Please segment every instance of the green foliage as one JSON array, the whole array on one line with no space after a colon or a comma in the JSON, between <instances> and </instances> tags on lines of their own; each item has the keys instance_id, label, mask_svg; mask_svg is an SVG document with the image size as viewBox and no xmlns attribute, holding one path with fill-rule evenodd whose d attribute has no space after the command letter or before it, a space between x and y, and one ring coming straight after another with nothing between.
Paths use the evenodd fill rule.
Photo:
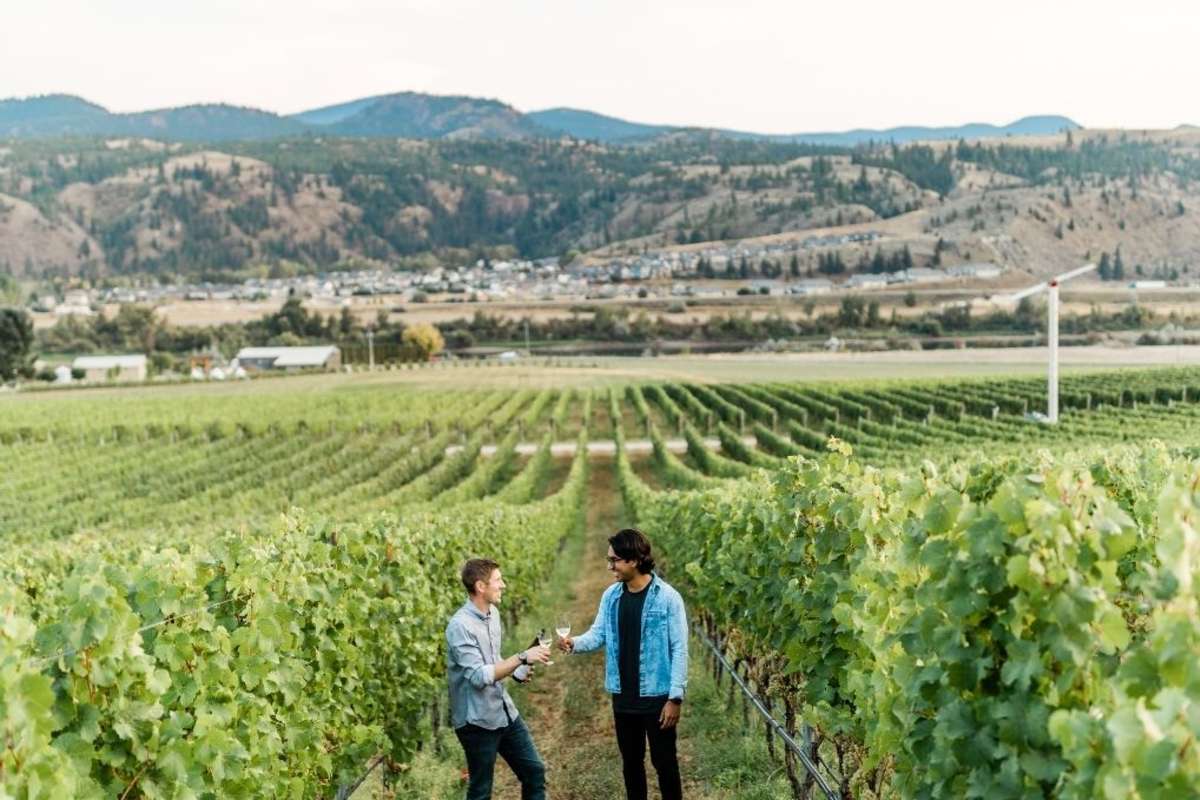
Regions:
<instances>
[{"instance_id":1,"label":"green foliage","mask_svg":"<svg viewBox=\"0 0 1200 800\"><path fill-rule=\"evenodd\" d=\"M1194 791L1195 725L1175 710L1200 698L1192 670L1170 672L1163 658L1195 663L1196 644L1182 644L1179 635L1193 638L1197 601L1190 589L1200 570L1184 544L1191 528L1157 520L1187 520L1200 465L1155 451L1125 450L1035 464L988 464L999 481L981 481L981 474L959 466L942 475L930 465L905 473L880 472L854 461L843 444L821 459L794 461L777 473L698 493L654 493L627 475L625 491L641 525L661 540L666 562L702 615L739 642L740 656L801 680L790 685L804 716L845 756L843 786L874 785L887 774L894 791L905 797L1135 796L1182 796Z\"/></svg>"},{"instance_id":2,"label":"green foliage","mask_svg":"<svg viewBox=\"0 0 1200 800\"><path fill-rule=\"evenodd\" d=\"M403 763L419 744L416 725L444 677L439 641L444 622L462 598L453 576L467 556L485 554L504 563L509 585L503 610L514 618L529 603L565 534L578 526L588 480L583 446L562 488L549 499L519 505L469 502L450 508L413 508L349 522L295 513L279 524L217 536L189 551L168 547L94 556L75 565L50 595L36 602L7 583L0 604L0 725L8 744L0 753L0 789L14 797L109 797L131 792L146 796L327 797L381 751Z\"/></svg>"},{"instance_id":3,"label":"green foliage","mask_svg":"<svg viewBox=\"0 0 1200 800\"><path fill-rule=\"evenodd\" d=\"M856 154L854 159L855 163L891 169L903 175L921 188L932 190L943 196L947 194L954 188L956 181L952 168L954 153L947 149L939 156L929 145L910 145L903 147L892 147L890 154Z\"/></svg>"},{"instance_id":4,"label":"green foliage","mask_svg":"<svg viewBox=\"0 0 1200 800\"><path fill-rule=\"evenodd\" d=\"M626 385L601 395L617 441L617 473L627 504L663 551L663 565L702 621L788 715L814 723L821 757L838 766L844 796L1173 797L1196 793L1197 620L1196 518L1200 469L1192 453L1144 443L1153 434L1179 447L1195 445L1200 396L1196 369L1075 374L1063 379L1063 417L1056 427L1029 422L1022 415L1046 402L1042 379L740 386ZM410 392L364 387L330 394L203 394L10 404L0 434L7 477L0 492L0 794L16 797L206 796L326 796L381 751L403 762L419 744L420 721L443 678L440 627L462 595L452 576L467 555L498 556L510 581L504 613L520 615L585 507L587 438L595 392ZM648 428L656 492L628 462L622 419ZM555 464L550 446L581 398L583 427L569 474ZM683 432L691 465L671 454L656 427L660 418ZM712 418L725 454L709 450L691 423ZM746 447L729 424L749 416L760 447ZM515 445L542 431L540 448L521 466ZM122 322L136 336L142 317L129 315ZM502 436L492 460L479 451Z\"/></svg>"},{"instance_id":5,"label":"green foliage","mask_svg":"<svg viewBox=\"0 0 1200 800\"><path fill-rule=\"evenodd\" d=\"M12 308L0 308L0 381L11 381L18 377L25 377L32 375L32 350L34 339L32 321L23 310Z\"/></svg>"}]
</instances>

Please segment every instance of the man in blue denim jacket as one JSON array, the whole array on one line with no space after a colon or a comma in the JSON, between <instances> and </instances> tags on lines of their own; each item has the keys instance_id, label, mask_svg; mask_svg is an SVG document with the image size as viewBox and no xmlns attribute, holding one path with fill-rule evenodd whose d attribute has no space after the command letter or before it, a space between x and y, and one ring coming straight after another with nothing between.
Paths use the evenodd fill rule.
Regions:
<instances>
[{"instance_id":1,"label":"man in blue denim jacket","mask_svg":"<svg viewBox=\"0 0 1200 800\"><path fill-rule=\"evenodd\" d=\"M687 682L688 632L684 604L678 592L653 572L654 562L650 541L637 529L623 529L609 539L608 566L616 581L602 596L595 622L583 636L561 639L558 646L566 652L582 653L604 648L606 653L605 688L612 696L617 741L621 756L628 800L647 800L647 782L644 759L647 740L663 800L680 800L682 792L676 749L676 730Z\"/></svg>"}]
</instances>

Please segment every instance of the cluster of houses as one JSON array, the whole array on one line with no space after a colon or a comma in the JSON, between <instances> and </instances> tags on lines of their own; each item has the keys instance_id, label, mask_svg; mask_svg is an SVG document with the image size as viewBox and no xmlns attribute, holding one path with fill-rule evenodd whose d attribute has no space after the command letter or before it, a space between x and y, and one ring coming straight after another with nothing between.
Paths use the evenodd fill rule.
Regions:
<instances>
[{"instance_id":1,"label":"cluster of houses","mask_svg":"<svg viewBox=\"0 0 1200 800\"><path fill-rule=\"evenodd\" d=\"M702 264L707 263L718 277L732 264L735 268L744 260L756 268L765 259L781 265L786 268L792 256L816 249L870 243L881 238L881 234L873 230L853 233L812 236L796 242L757 244L738 243L696 249L667 251L612 258L602 263L570 268L572 272L581 275L592 282L615 282L694 277L700 274Z\"/></svg>"},{"instance_id":2,"label":"cluster of houses","mask_svg":"<svg viewBox=\"0 0 1200 800\"><path fill-rule=\"evenodd\" d=\"M102 305L135 303L157 305L191 301L279 302L290 296L306 298L318 304L334 307L347 304L352 297L390 296L402 302L420 300L422 295L460 295L465 299L482 302L509 299L553 299L559 297L581 297L587 293L587 280L561 270L556 258L535 260L477 261L474 265L458 267L439 267L425 272L394 272L378 270L330 273L274 279L249 279L240 284L204 283L176 285L158 285L134 288L122 287L99 290L73 289L66 292L61 301L53 295L40 296L32 305L32 311L60 315L92 316Z\"/></svg>"},{"instance_id":3,"label":"cluster of houses","mask_svg":"<svg viewBox=\"0 0 1200 800\"><path fill-rule=\"evenodd\" d=\"M878 235L870 232L833 237L814 237L798 243L647 254L597 265L560 268L555 260L478 262L470 267L440 268L421 273L351 272L283 279L254 279L237 286L206 284L182 287L124 288L91 292L80 289L68 291L60 304L52 296L40 299L34 309L62 315L91 315L99 305L117 303L162 303L192 300L279 301L289 296L306 297L308 304L333 310L350 303L353 297L385 296L401 302L421 301L435 295L479 302L492 300L631 299L642 297L717 297L743 293L810 296L840 290L870 290L901 284L922 285L961 279L987 279L999 276L1003 269L992 263L970 263L941 269L915 268L888 274L852 274L839 284L823 278L793 279L752 279L735 288L695 280L702 257L721 276L728 264L739 264L744 260L757 265L763 258L786 266L801 245L822 246L850 241L869 241Z\"/></svg>"},{"instance_id":4,"label":"cluster of houses","mask_svg":"<svg viewBox=\"0 0 1200 800\"><path fill-rule=\"evenodd\" d=\"M188 377L194 380L219 380L248 378L253 373L276 371L335 371L341 368L341 352L337 346L273 347L243 347L232 360L225 362L218 354L212 353L192 358ZM120 355L94 355L77 357L70 365L61 365L55 368L55 384L68 384L78 381L89 383L114 382L143 382L149 380L148 359L145 354L124 354Z\"/></svg>"}]
</instances>

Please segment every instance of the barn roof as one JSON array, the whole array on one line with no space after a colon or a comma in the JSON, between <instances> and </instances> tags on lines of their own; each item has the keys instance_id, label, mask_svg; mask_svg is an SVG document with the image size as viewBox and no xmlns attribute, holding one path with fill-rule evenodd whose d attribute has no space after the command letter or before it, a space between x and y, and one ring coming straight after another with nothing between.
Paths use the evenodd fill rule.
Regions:
<instances>
[{"instance_id":1,"label":"barn roof","mask_svg":"<svg viewBox=\"0 0 1200 800\"><path fill-rule=\"evenodd\" d=\"M250 360L271 360L274 366L287 367L323 366L329 358L339 352L337 346L311 346L309 347L252 347L242 348L236 356L239 361Z\"/></svg>"}]
</instances>

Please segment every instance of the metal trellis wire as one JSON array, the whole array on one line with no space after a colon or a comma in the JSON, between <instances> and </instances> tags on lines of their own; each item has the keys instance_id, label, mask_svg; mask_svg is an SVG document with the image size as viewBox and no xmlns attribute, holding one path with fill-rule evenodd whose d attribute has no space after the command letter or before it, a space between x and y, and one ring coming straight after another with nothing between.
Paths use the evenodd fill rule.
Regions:
<instances>
[{"instance_id":1,"label":"metal trellis wire","mask_svg":"<svg viewBox=\"0 0 1200 800\"><path fill-rule=\"evenodd\" d=\"M713 654L723 669L727 672L743 694L762 716L766 724L778 735L785 745L798 759L813 779L817 786L828 800L841 800L840 796L821 773L817 764L813 762L803 746L795 740L782 724L773 717L762 701L747 685L704 632L693 625L693 632ZM806 725L806 738L808 738Z\"/></svg>"},{"instance_id":2,"label":"metal trellis wire","mask_svg":"<svg viewBox=\"0 0 1200 800\"><path fill-rule=\"evenodd\" d=\"M381 755L373 759L367 769L361 776L351 783L340 785L334 797L334 800L348 800L367 779L378 766L386 759Z\"/></svg>"}]
</instances>

